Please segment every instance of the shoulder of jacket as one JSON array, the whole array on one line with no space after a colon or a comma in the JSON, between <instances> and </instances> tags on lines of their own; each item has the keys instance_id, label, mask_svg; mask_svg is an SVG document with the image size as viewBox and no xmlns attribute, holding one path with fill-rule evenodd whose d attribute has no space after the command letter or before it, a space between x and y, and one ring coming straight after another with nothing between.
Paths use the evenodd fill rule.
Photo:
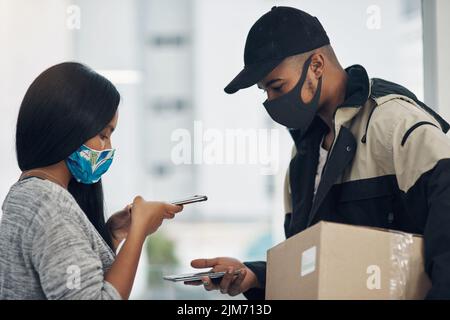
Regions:
<instances>
[{"instance_id":1,"label":"shoulder of jacket","mask_svg":"<svg viewBox=\"0 0 450 320\"><path fill-rule=\"evenodd\" d=\"M424 121L430 122L438 126L444 131L448 131L448 124L436 113L430 108L418 100L416 96L410 91L404 87L395 83L376 78L371 80L371 88L370 99L375 102L374 106L373 115L370 122L381 122L386 126L397 123L401 121L414 123Z\"/></svg>"},{"instance_id":2,"label":"shoulder of jacket","mask_svg":"<svg viewBox=\"0 0 450 320\"><path fill-rule=\"evenodd\" d=\"M396 95L389 95L381 98L381 101L376 101L376 105L374 109L372 118L371 120L372 124L381 123L385 126L394 125L399 122L410 123L414 124L421 121L431 122L440 128L440 122L407 97Z\"/></svg>"}]
</instances>

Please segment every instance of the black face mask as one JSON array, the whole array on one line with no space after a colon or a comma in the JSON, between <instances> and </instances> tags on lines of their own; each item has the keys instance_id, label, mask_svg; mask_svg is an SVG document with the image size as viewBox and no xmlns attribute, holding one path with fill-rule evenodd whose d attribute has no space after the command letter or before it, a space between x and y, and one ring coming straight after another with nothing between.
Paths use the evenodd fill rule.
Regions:
<instances>
[{"instance_id":1,"label":"black face mask","mask_svg":"<svg viewBox=\"0 0 450 320\"><path fill-rule=\"evenodd\" d=\"M318 111L320 97L322 84L322 76L319 80L316 92L311 101L307 104L302 101L301 94L301 90L305 82L308 70L312 60L312 56L305 61L301 76L296 86L289 92L280 97L273 100L264 102L263 104L272 119L278 123L290 129L299 129L302 133L306 132L314 119Z\"/></svg>"}]
</instances>

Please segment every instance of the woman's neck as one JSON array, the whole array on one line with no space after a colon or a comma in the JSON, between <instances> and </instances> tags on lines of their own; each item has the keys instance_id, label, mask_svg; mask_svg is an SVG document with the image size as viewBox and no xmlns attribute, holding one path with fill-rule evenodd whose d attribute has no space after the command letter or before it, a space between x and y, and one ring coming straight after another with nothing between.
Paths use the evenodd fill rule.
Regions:
<instances>
[{"instance_id":1,"label":"woman's neck","mask_svg":"<svg viewBox=\"0 0 450 320\"><path fill-rule=\"evenodd\" d=\"M59 162L59 163L49 166L36 168L23 172L21 176L34 176L32 175L40 176L53 182L56 183L66 189L68 188L68 185L72 177L64 161Z\"/></svg>"}]
</instances>

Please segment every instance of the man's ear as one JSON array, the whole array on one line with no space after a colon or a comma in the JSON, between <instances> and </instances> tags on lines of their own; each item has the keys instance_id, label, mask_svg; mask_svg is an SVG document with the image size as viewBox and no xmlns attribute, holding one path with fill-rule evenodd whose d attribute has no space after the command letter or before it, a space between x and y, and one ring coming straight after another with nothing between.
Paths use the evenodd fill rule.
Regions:
<instances>
[{"instance_id":1,"label":"man's ear","mask_svg":"<svg viewBox=\"0 0 450 320\"><path fill-rule=\"evenodd\" d=\"M323 54L319 53L315 53L312 57L311 62L310 68L311 68L316 78L317 79L321 78L323 74L324 70L325 58Z\"/></svg>"}]
</instances>

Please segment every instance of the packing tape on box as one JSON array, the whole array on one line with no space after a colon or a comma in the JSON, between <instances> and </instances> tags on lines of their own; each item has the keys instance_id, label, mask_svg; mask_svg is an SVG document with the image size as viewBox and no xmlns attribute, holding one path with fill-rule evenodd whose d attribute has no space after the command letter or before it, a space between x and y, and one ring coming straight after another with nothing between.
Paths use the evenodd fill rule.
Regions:
<instances>
[{"instance_id":1,"label":"packing tape on box","mask_svg":"<svg viewBox=\"0 0 450 320\"><path fill-rule=\"evenodd\" d=\"M390 298L395 300L402 299L406 299L406 296L408 281L410 277L410 271L411 259L413 240L413 236L414 235L395 231L391 231L390 259L391 265L389 286Z\"/></svg>"}]
</instances>

